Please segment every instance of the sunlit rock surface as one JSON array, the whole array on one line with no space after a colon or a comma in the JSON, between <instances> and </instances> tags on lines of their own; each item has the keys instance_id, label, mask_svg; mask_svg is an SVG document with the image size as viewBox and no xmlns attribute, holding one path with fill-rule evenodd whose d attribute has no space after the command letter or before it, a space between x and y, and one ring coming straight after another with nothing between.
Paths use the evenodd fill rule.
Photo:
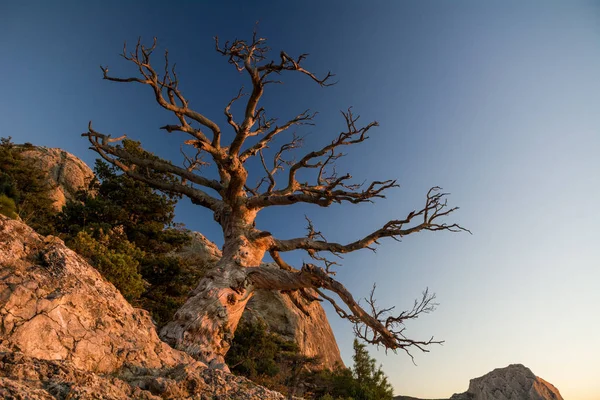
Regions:
<instances>
[{"instance_id":1,"label":"sunlit rock surface","mask_svg":"<svg viewBox=\"0 0 600 400\"><path fill-rule=\"evenodd\" d=\"M0 398L13 399L260 399L284 399L282 395L259 386L244 378L213 370L182 352L173 349L159 339L147 312L132 307L111 284L105 281L97 271L55 237L43 237L21 222L0 215Z\"/></svg>"},{"instance_id":2,"label":"sunlit rock surface","mask_svg":"<svg viewBox=\"0 0 600 400\"><path fill-rule=\"evenodd\" d=\"M530 369L520 364L513 364L503 368L499 368L481 377L477 378L471 380L467 393L471 399L478 400L563 400L557 388L544 380L534 375ZM452 396L453 400L460 398Z\"/></svg>"},{"instance_id":3,"label":"sunlit rock surface","mask_svg":"<svg viewBox=\"0 0 600 400\"><path fill-rule=\"evenodd\" d=\"M19 351L27 356L51 360L68 360L76 367L91 371L110 372L120 369L124 364L153 368L176 365L182 361L192 361L186 354L172 349L159 339L149 315L146 311L134 308L126 301L113 285L104 280L97 271L55 237L42 237L23 223L0 216L0 345L11 351Z\"/></svg>"},{"instance_id":4,"label":"sunlit rock surface","mask_svg":"<svg viewBox=\"0 0 600 400\"><path fill-rule=\"evenodd\" d=\"M134 399L145 400L179 399L216 400L251 400L255 399L284 400L285 396L257 385L243 377L238 377L221 371L205 368L199 363L187 365L183 364L172 368L156 369L138 369L128 373L103 375L76 368L69 361L50 361L25 356L21 353L7 352L0 352L0 398L7 399L46 400L66 399L95 400L101 399L120 400Z\"/></svg>"},{"instance_id":5,"label":"sunlit rock surface","mask_svg":"<svg viewBox=\"0 0 600 400\"><path fill-rule=\"evenodd\" d=\"M75 156L63 150L56 148L50 148L35 146L23 146L22 156L27 159L32 160L36 166L47 172L47 181L52 189L49 197L54 201L53 205L56 210L60 211L67 201L73 199L78 190L86 188L93 178L95 173L81 160Z\"/></svg>"},{"instance_id":6,"label":"sunlit rock surface","mask_svg":"<svg viewBox=\"0 0 600 400\"><path fill-rule=\"evenodd\" d=\"M530 369L520 364L512 364L507 367L495 369L491 372L478 378L471 379L467 392L453 395L449 400L563 400L557 388L544 380L534 375ZM405 396L396 396L393 400L421 400L416 398Z\"/></svg>"}]
</instances>

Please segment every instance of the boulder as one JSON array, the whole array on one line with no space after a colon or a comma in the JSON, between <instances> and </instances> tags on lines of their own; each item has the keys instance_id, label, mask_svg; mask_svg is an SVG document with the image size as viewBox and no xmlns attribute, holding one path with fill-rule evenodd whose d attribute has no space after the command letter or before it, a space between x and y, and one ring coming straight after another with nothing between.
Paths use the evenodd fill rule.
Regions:
<instances>
[{"instance_id":1,"label":"boulder","mask_svg":"<svg viewBox=\"0 0 600 400\"><path fill-rule=\"evenodd\" d=\"M519 364L512 364L507 367L496 369L481 377L472 379L466 393L472 400L563 400L557 388L551 384L533 374L531 370L523 365ZM451 400L461 400L453 396Z\"/></svg>"},{"instance_id":2,"label":"boulder","mask_svg":"<svg viewBox=\"0 0 600 400\"><path fill-rule=\"evenodd\" d=\"M33 161L36 166L47 172L47 181L52 189L49 197L54 201L53 206L59 212L68 200L73 200L75 195L78 190L86 188L94 177L93 171L81 160L75 156L63 150L56 148L49 148L37 146L30 146L22 145L23 150L22 155L25 159Z\"/></svg>"},{"instance_id":3,"label":"boulder","mask_svg":"<svg viewBox=\"0 0 600 400\"><path fill-rule=\"evenodd\" d=\"M478 378L471 379L468 390L462 393L455 394L448 400L563 400L557 388L544 380L534 375L530 369L520 364L512 364L507 367L495 369L491 372ZM393 400L424 400L417 398L406 396L396 396Z\"/></svg>"},{"instance_id":4,"label":"boulder","mask_svg":"<svg viewBox=\"0 0 600 400\"><path fill-rule=\"evenodd\" d=\"M66 247L61 240L53 236L41 237L25 224L0 215L0 345L10 351L18 351L27 356L50 360L68 360L76 367L89 371L106 373L116 371L127 365L151 368L159 368L193 361L187 354L172 349L158 338L155 328L148 313L143 310L134 308L127 302L113 285L104 280L98 272L75 253Z\"/></svg>"}]
</instances>

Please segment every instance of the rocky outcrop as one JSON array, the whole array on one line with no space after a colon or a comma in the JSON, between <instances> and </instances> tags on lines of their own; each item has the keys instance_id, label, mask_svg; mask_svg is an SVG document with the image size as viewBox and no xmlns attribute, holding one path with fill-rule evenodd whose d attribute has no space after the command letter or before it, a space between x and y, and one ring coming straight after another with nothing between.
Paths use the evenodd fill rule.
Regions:
<instances>
[{"instance_id":1,"label":"rocky outcrop","mask_svg":"<svg viewBox=\"0 0 600 400\"><path fill-rule=\"evenodd\" d=\"M63 150L56 148L50 148L34 146L23 146L22 156L31 161L42 170L47 172L47 180L51 188L50 197L54 202L53 206L57 211L61 210L68 200L73 200L76 192L81 189L86 188L94 176L93 172L83 161L71 154Z\"/></svg>"},{"instance_id":2,"label":"rocky outcrop","mask_svg":"<svg viewBox=\"0 0 600 400\"><path fill-rule=\"evenodd\" d=\"M46 400L66 399L95 400L127 400L131 399L148 400L176 399L221 400L253 400L257 399L276 400L286 399L283 395L255 384L245 378L232 375L224 372L203 367L198 363L189 365L181 364L172 368L153 370L137 370L133 373L114 375L105 375L94 373L76 368L69 361L51 361L27 357L20 353L8 352L0 352L0 398L7 399Z\"/></svg>"},{"instance_id":3,"label":"rocky outcrop","mask_svg":"<svg viewBox=\"0 0 600 400\"><path fill-rule=\"evenodd\" d=\"M338 346L324 310L319 302L314 301L310 303L303 301L306 314L296 307L288 297L276 291L258 291L249 302L242 317L242 321L254 322L259 320L266 324L269 330L288 340L296 342L302 354L309 357L318 357L320 366L325 368L334 369L336 365L343 366Z\"/></svg>"},{"instance_id":4,"label":"rocky outcrop","mask_svg":"<svg viewBox=\"0 0 600 400\"><path fill-rule=\"evenodd\" d=\"M496 369L489 373L478 378L471 379L468 390L463 393L455 394L448 400L563 400L557 388L544 380L534 375L530 369L520 364L512 364L507 367ZM421 400L421 399L405 396L396 396L393 400Z\"/></svg>"},{"instance_id":5,"label":"rocky outcrop","mask_svg":"<svg viewBox=\"0 0 600 400\"><path fill-rule=\"evenodd\" d=\"M305 313L298 309L287 296L283 295L277 291L257 291L248 303L241 320L252 323L260 321L266 324L268 330L297 343L302 354L311 357L319 357L318 365L322 368L334 369L338 365L344 365L333 333L327 319L325 312L320 303L315 301L311 303L304 302ZM219 248L199 233L194 232L192 242L177 253L181 256L202 268L209 268L217 262L221 256ZM277 268L274 264L264 266Z\"/></svg>"},{"instance_id":6,"label":"rocky outcrop","mask_svg":"<svg viewBox=\"0 0 600 400\"><path fill-rule=\"evenodd\" d=\"M479 378L472 379L466 394L456 395L450 399L454 400L470 399L477 400L563 400L557 388L544 380L534 375L530 369L520 364L513 364L503 368L499 368Z\"/></svg>"},{"instance_id":7,"label":"rocky outcrop","mask_svg":"<svg viewBox=\"0 0 600 400\"><path fill-rule=\"evenodd\" d=\"M10 351L18 351L27 356L51 360L69 360L75 367L90 371L106 373L116 371L127 365L154 368L173 366L192 359L184 353L172 349L159 339L148 313L143 310L133 308L111 284L105 281L97 271L55 237L42 237L23 223L0 216L0 345Z\"/></svg>"},{"instance_id":8,"label":"rocky outcrop","mask_svg":"<svg viewBox=\"0 0 600 400\"><path fill-rule=\"evenodd\" d=\"M211 369L182 352L173 349L159 339L147 312L132 307L111 284L105 281L97 271L55 237L42 237L21 222L0 215L0 398L29 399L284 399L282 395L259 386L244 378Z\"/></svg>"}]
</instances>

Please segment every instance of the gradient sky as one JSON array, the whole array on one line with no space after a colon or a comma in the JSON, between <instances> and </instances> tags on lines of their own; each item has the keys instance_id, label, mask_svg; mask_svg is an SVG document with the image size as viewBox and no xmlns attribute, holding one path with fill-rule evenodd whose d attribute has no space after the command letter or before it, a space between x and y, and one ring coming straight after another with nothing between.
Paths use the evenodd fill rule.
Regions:
<instances>
[{"instance_id":1,"label":"gradient sky","mask_svg":"<svg viewBox=\"0 0 600 400\"><path fill-rule=\"evenodd\" d=\"M182 138L157 129L175 119L156 105L148 87L102 81L99 65L109 65L113 75L135 73L118 55L124 42L158 36L161 50L168 46L171 59L178 64L181 85L192 106L223 123L222 109L245 80L213 48L212 37L248 38L257 20L260 35L268 38L275 54L284 48L289 54L311 53L305 65L316 73L335 72L338 85L324 89L298 76L287 76L285 85L270 88L263 103L272 117L289 118L308 108L318 111L317 125L299 132L307 135L307 149L328 141L344 127L339 111L352 105L365 123L375 119L381 124L367 143L350 150L339 166L351 172L357 180L397 178L402 185L374 204L332 207L328 210L300 205L264 211L257 224L284 238L304 235L304 213L332 240L347 241L360 237L422 205L428 187L438 185L451 192L450 203L462 208L451 217L474 234L426 233L407 237L400 243L384 240L376 255L366 250L346 257L337 277L358 297L365 297L376 281L380 304L408 307L426 286L438 294L439 310L408 325L407 333L416 338L435 337L446 341L427 354L415 353L417 367L403 354L371 350L393 383L396 393L434 399L467 390L469 379L512 363L522 363L559 388L566 400L600 399L599 367L600 249L598 242L600 186L600 3L589 1L436 1L236 2L182 2L169 4L148 2L0 1L0 136L12 136L15 142L64 148L91 164L96 157L80 134L91 119L98 131L140 139L146 148L175 161ZM177 219L221 244L218 228L207 212L184 201L178 206ZM346 364L351 365L352 327L329 311L329 318ZM299 264L306 256L293 254L288 260Z\"/></svg>"}]
</instances>

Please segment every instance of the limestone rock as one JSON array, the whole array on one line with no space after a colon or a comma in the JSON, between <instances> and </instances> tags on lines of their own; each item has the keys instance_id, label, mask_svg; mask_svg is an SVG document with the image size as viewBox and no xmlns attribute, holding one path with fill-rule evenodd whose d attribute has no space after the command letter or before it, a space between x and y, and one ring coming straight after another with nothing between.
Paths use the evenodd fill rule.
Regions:
<instances>
[{"instance_id":1,"label":"limestone rock","mask_svg":"<svg viewBox=\"0 0 600 400\"><path fill-rule=\"evenodd\" d=\"M558 390L554 386L542 379L534 375L530 369L520 364L513 364L503 368L499 368L481 377L477 378L471 380L467 394L474 400L563 400Z\"/></svg>"},{"instance_id":2,"label":"limestone rock","mask_svg":"<svg viewBox=\"0 0 600 400\"><path fill-rule=\"evenodd\" d=\"M58 399L95 399L125 400L132 399L147 400L176 399L207 399L215 400L252 399L283 400L284 396L279 393L266 389L253 383L245 378L206 368L198 363L157 370L136 370L135 373L115 375L102 375L79 369L68 361L52 361L28 357L20 353L8 352L0 352L0 397L7 399L53 400Z\"/></svg>"},{"instance_id":3,"label":"limestone rock","mask_svg":"<svg viewBox=\"0 0 600 400\"><path fill-rule=\"evenodd\" d=\"M338 346L324 310L319 302L304 302L304 306L309 315L306 315L295 306L288 297L283 295L277 291L258 291L249 302L241 320L252 322L259 320L266 324L269 330L288 340L293 341L298 344L300 351L303 355L311 357L318 356L320 366L331 369L335 368L336 364L343 366Z\"/></svg>"},{"instance_id":4,"label":"limestone rock","mask_svg":"<svg viewBox=\"0 0 600 400\"><path fill-rule=\"evenodd\" d=\"M305 314L294 305L289 298L276 291L257 291L248 303L241 321L255 322L259 320L265 323L270 331L278 334L287 340L291 340L297 343L302 354L310 357L320 356L320 367L332 369L337 365L344 366L338 347L324 310L319 302L305 303L309 315ZM181 256L204 268L209 268L219 260L221 253L219 248L199 233L195 232L191 243L176 254ZM274 264L269 266L276 268Z\"/></svg>"},{"instance_id":5,"label":"limestone rock","mask_svg":"<svg viewBox=\"0 0 600 400\"><path fill-rule=\"evenodd\" d=\"M513 364L503 368L499 368L481 377L470 380L470 384L468 390L463 393L455 394L448 400L563 400L557 388L544 380L534 375L530 369L520 364ZM417 398L405 396L396 396L393 400L423 400Z\"/></svg>"},{"instance_id":6,"label":"limestone rock","mask_svg":"<svg viewBox=\"0 0 600 400\"><path fill-rule=\"evenodd\" d=\"M135 398L148 400L169 399L284 399L283 395L255 384L245 378L210 369L184 353L173 349L159 339L147 312L131 307L112 284L105 281L97 271L55 237L43 237L21 222L0 215L0 398L45 400L54 399L101 399L122 400Z\"/></svg>"},{"instance_id":7,"label":"limestone rock","mask_svg":"<svg viewBox=\"0 0 600 400\"><path fill-rule=\"evenodd\" d=\"M49 360L68 360L77 368L89 371L106 373L115 371L127 366L158 368L174 366L182 362L193 362L191 358L184 353L172 349L158 338L155 328L147 312L132 307L112 285L104 280L97 271L55 237L42 237L21 222L0 215L0 345L9 351L20 351L26 356Z\"/></svg>"},{"instance_id":8,"label":"limestone rock","mask_svg":"<svg viewBox=\"0 0 600 400\"><path fill-rule=\"evenodd\" d=\"M94 176L93 172L83 161L71 154L63 150L56 148L50 148L34 146L23 146L24 150L21 155L27 159L31 160L39 167L48 174L47 178L52 187L50 197L54 202L54 208L59 212L65 204L67 200L72 200L76 192L81 189L86 188Z\"/></svg>"}]
</instances>

